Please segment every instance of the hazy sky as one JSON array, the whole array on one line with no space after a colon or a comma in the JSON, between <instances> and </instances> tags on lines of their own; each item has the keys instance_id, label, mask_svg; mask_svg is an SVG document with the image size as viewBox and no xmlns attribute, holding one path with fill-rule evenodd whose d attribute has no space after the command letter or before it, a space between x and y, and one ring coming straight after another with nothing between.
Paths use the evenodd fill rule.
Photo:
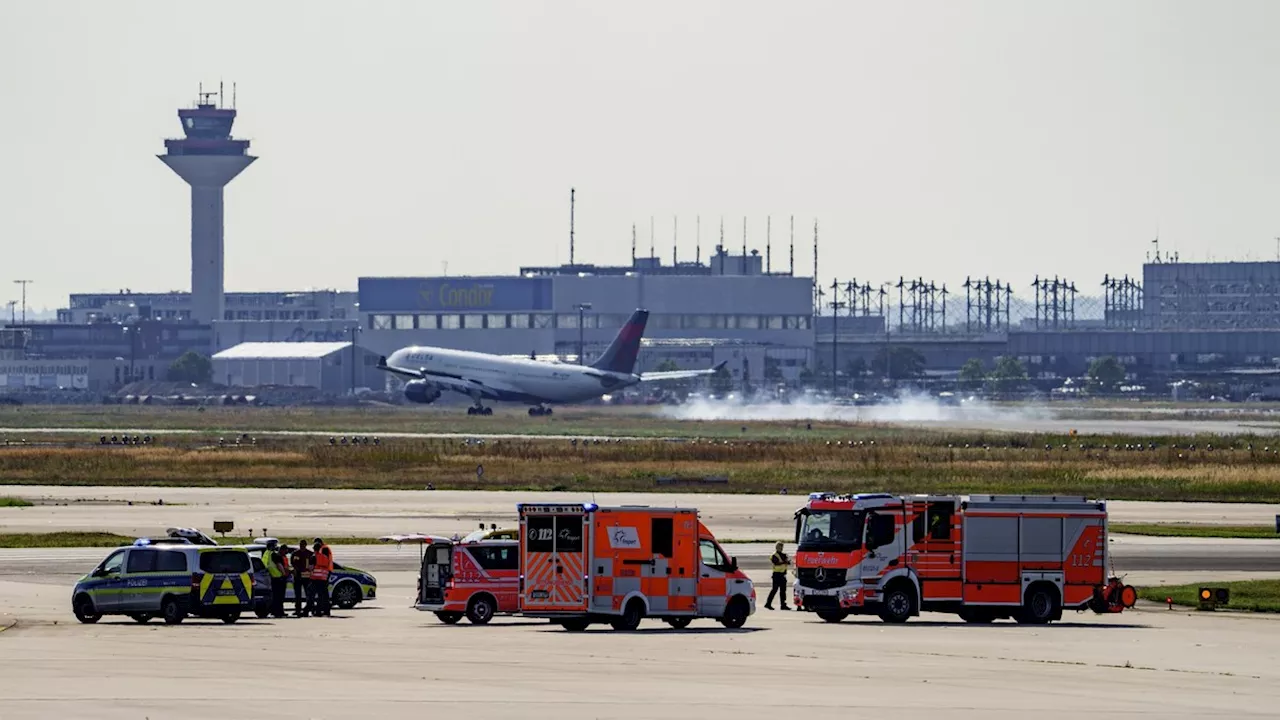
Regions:
<instances>
[{"instance_id":1,"label":"hazy sky","mask_svg":"<svg viewBox=\"0 0 1280 720\"><path fill-rule=\"evenodd\" d=\"M0 244L0 300L18 296L12 278L32 278L30 306L60 307L72 291L189 289L189 194L186 186L154 157L180 129L175 109L193 102L198 83L238 82L238 133L261 159L230 185L226 197L227 289L354 288L359 275L464 274L515 272L517 266L568 260L568 188L577 187L578 260L599 263L627 262L633 221L647 255L649 216L656 216L658 255L670 261L673 216L679 216L681 258L693 258L695 216L701 213L703 258L716 243L722 214L729 247L741 247L742 217L749 217L750 246L764 251L765 216L773 215L774 268L786 267L787 216L796 215L798 269L810 274L813 219L821 219L821 278L887 280L903 274L959 284L969 272L1029 285L1035 273L1058 273L1093 288L1109 273L1137 273L1158 227L1162 246L1188 259L1274 259L1280 227L1279 2L632 2L88 2L0 1Z\"/></svg>"}]
</instances>

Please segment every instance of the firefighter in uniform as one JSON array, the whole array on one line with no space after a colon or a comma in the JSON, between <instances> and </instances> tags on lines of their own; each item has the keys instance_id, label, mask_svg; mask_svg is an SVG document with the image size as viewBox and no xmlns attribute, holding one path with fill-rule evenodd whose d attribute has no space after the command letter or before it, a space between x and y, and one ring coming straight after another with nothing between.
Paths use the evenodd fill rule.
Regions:
<instances>
[{"instance_id":1,"label":"firefighter in uniform","mask_svg":"<svg viewBox=\"0 0 1280 720\"><path fill-rule=\"evenodd\" d=\"M271 616L282 619L285 615L283 602L286 589L286 575L285 562L282 556L276 540L272 539L267 542L262 557L263 562L270 578L271 592Z\"/></svg>"},{"instance_id":2,"label":"firefighter in uniform","mask_svg":"<svg viewBox=\"0 0 1280 720\"><path fill-rule=\"evenodd\" d=\"M775 549L775 553L771 555L772 575L772 587L765 604L766 609L773 609L772 605L775 595L779 597L782 610L791 610L786 603L786 574L790 564L790 559L783 551L785 545L781 542L777 542Z\"/></svg>"},{"instance_id":3,"label":"firefighter in uniform","mask_svg":"<svg viewBox=\"0 0 1280 720\"><path fill-rule=\"evenodd\" d=\"M311 583L314 589L316 604L314 615L319 616L330 616L329 579L333 566L332 551L320 538L315 538L313 546L314 562L311 573Z\"/></svg>"}]
</instances>

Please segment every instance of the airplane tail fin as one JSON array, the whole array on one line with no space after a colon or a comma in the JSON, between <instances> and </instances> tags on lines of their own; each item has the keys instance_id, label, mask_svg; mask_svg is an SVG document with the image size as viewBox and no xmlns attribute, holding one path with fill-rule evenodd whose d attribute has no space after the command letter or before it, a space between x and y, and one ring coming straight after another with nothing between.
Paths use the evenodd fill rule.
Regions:
<instances>
[{"instance_id":1,"label":"airplane tail fin","mask_svg":"<svg viewBox=\"0 0 1280 720\"><path fill-rule=\"evenodd\" d=\"M598 370L629 374L633 372L649 312L645 310L636 309L603 354L591 367Z\"/></svg>"}]
</instances>

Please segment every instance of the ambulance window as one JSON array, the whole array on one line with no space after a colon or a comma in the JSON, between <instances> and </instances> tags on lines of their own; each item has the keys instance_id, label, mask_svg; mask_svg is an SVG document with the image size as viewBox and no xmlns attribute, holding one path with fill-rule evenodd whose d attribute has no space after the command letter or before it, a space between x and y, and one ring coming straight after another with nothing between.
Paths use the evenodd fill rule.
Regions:
<instances>
[{"instance_id":1,"label":"ambulance window","mask_svg":"<svg viewBox=\"0 0 1280 720\"><path fill-rule=\"evenodd\" d=\"M581 516L575 515L556 516L555 552L583 552L583 520Z\"/></svg>"},{"instance_id":2,"label":"ambulance window","mask_svg":"<svg viewBox=\"0 0 1280 720\"><path fill-rule=\"evenodd\" d=\"M548 515L534 515L527 518L527 541L526 546L528 552L552 552L555 548L554 540L555 534L555 517Z\"/></svg>"},{"instance_id":3,"label":"ambulance window","mask_svg":"<svg viewBox=\"0 0 1280 720\"><path fill-rule=\"evenodd\" d=\"M652 518L651 523L652 551L655 555L671 558L674 554L674 541L673 537L674 531L674 522L672 518Z\"/></svg>"},{"instance_id":4,"label":"ambulance window","mask_svg":"<svg viewBox=\"0 0 1280 720\"><path fill-rule=\"evenodd\" d=\"M715 544L709 540L700 540L700 547L701 561L704 565L715 568L727 567L728 563L723 554Z\"/></svg>"},{"instance_id":5,"label":"ambulance window","mask_svg":"<svg viewBox=\"0 0 1280 720\"><path fill-rule=\"evenodd\" d=\"M126 566L126 572L130 573L153 572L155 568L155 560L156 552L149 550L130 550Z\"/></svg>"}]
</instances>

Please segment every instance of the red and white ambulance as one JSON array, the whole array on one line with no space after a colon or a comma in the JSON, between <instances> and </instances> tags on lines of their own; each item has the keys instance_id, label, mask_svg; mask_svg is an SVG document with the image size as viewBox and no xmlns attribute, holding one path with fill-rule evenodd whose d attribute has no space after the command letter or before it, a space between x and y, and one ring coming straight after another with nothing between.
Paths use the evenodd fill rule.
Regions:
<instances>
[{"instance_id":1,"label":"red and white ambulance","mask_svg":"<svg viewBox=\"0 0 1280 720\"><path fill-rule=\"evenodd\" d=\"M617 630L635 630L644 618L661 619L675 628L685 628L696 618L714 618L728 628L740 628L755 610L756 596L752 581L739 569L735 558L726 555L710 531L700 522L697 510L684 508L604 507L588 504L519 504L520 548L519 608L522 615L549 618L571 631L583 631L592 623L608 623Z\"/></svg>"},{"instance_id":2,"label":"red and white ambulance","mask_svg":"<svg viewBox=\"0 0 1280 720\"><path fill-rule=\"evenodd\" d=\"M415 609L434 612L438 619L447 624L455 624L465 616L472 624L487 624L495 615L512 614L518 611L519 559L519 542L511 538L515 532L495 530L491 532L480 531L458 541L436 537L427 544L423 553Z\"/></svg>"},{"instance_id":3,"label":"red and white ambulance","mask_svg":"<svg viewBox=\"0 0 1280 720\"><path fill-rule=\"evenodd\" d=\"M813 493L797 513L794 598L798 607L835 623L853 614L877 614L886 622L903 622L922 611L954 612L969 623L1011 618L1023 623L1045 623L1060 619L1064 609L1091 609L1099 613L1120 612L1136 603L1136 591L1108 574L1107 512L1105 502L1076 497L1044 496L947 496Z\"/></svg>"}]
</instances>

